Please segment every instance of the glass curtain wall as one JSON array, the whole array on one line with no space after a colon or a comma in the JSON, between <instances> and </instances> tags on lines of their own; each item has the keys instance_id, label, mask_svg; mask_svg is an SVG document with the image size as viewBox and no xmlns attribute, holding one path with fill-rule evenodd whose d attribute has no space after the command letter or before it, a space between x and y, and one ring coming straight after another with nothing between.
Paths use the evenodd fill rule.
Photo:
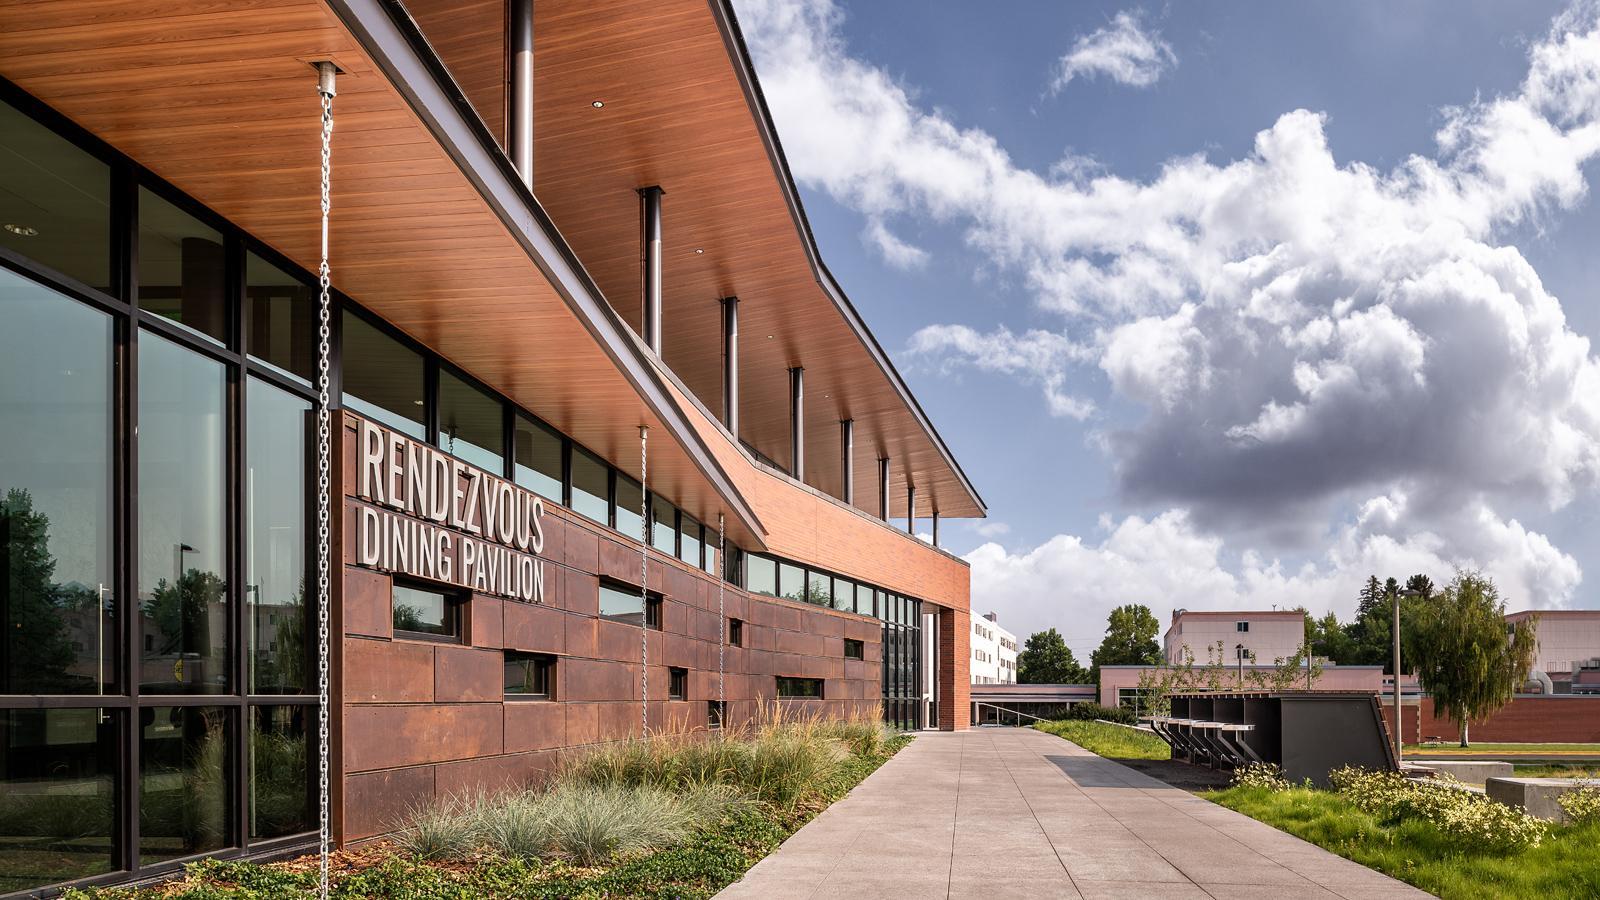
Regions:
<instances>
[{"instance_id":1,"label":"glass curtain wall","mask_svg":"<svg viewBox=\"0 0 1600 900\"><path fill-rule=\"evenodd\" d=\"M307 694L311 657L307 584L311 348L315 343L312 280L158 182L143 183L135 167L9 87L0 86L0 217L8 224L0 248L0 549L0 895L67 882L159 874L198 854L233 855L308 840L312 824L309 736L316 718L315 697Z\"/></svg>"}]
</instances>

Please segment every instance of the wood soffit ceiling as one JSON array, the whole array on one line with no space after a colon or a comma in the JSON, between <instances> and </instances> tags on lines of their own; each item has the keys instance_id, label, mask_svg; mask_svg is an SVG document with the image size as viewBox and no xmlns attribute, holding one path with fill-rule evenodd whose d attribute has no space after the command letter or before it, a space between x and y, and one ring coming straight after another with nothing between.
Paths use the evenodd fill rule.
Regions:
<instances>
[{"instance_id":1,"label":"wood soffit ceiling","mask_svg":"<svg viewBox=\"0 0 1600 900\"><path fill-rule=\"evenodd\" d=\"M719 0L535 0L535 193L613 307L636 329L642 316L639 188L659 184L664 190L664 359L710 410L721 410L720 297L740 298L741 437L784 466L789 464L788 367L806 369L806 482L836 496L842 495L840 419L854 418L855 502L860 509L877 514L877 457L891 457L890 510L904 515L908 468L917 489L917 516L982 517L984 508L894 375L878 363L868 342L835 303L812 260L810 241L797 219L763 133L763 115L748 99L719 21ZM452 71L465 86L484 65L477 55L458 56ZM418 17L424 31L459 47L441 16ZM485 107L496 102L492 85L481 81ZM411 0L411 8L442 6L447 0Z\"/></svg>"},{"instance_id":2,"label":"wood soffit ceiling","mask_svg":"<svg viewBox=\"0 0 1600 900\"><path fill-rule=\"evenodd\" d=\"M317 189L318 111L311 60L333 58L343 69L335 109L332 248L334 285L449 359L625 468L638 466L638 424L652 425L650 483L704 522L727 511L730 537L750 547L764 545L757 523L729 505L696 455L705 448L694 439L674 439L613 358L579 318L425 124L323 0L49 0L0 0L0 74L311 272L318 264Z\"/></svg>"}]
</instances>

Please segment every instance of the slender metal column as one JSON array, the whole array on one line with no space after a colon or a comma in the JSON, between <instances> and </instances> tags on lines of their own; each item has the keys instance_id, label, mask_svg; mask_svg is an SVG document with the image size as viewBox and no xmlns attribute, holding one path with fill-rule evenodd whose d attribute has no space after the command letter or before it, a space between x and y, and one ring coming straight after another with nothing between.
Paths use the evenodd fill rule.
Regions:
<instances>
[{"instance_id":1,"label":"slender metal column","mask_svg":"<svg viewBox=\"0 0 1600 900\"><path fill-rule=\"evenodd\" d=\"M908 478L907 491L907 518L906 529L909 534L914 535L915 505L916 490Z\"/></svg>"},{"instance_id":2,"label":"slender metal column","mask_svg":"<svg viewBox=\"0 0 1600 900\"><path fill-rule=\"evenodd\" d=\"M791 476L803 482L805 478L804 451L804 402L803 367L796 366L789 369L790 379Z\"/></svg>"},{"instance_id":3,"label":"slender metal column","mask_svg":"<svg viewBox=\"0 0 1600 900\"><path fill-rule=\"evenodd\" d=\"M661 203L664 192L658 185L641 189L643 307L642 334L651 350L660 356L662 352L662 221Z\"/></svg>"},{"instance_id":4,"label":"slender metal column","mask_svg":"<svg viewBox=\"0 0 1600 900\"><path fill-rule=\"evenodd\" d=\"M933 547L940 547L940 516L936 507L932 512L932 529Z\"/></svg>"},{"instance_id":5,"label":"slender metal column","mask_svg":"<svg viewBox=\"0 0 1600 900\"><path fill-rule=\"evenodd\" d=\"M878 462L879 488L879 517L886 523L889 518L889 467L890 461L888 457L879 457Z\"/></svg>"},{"instance_id":6,"label":"slender metal column","mask_svg":"<svg viewBox=\"0 0 1600 900\"><path fill-rule=\"evenodd\" d=\"M533 112L534 44L533 0L509 0L510 84L508 135L509 155L524 184L531 190L533 186Z\"/></svg>"},{"instance_id":7,"label":"slender metal column","mask_svg":"<svg viewBox=\"0 0 1600 900\"><path fill-rule=\"evenodd\" d=\"M738 299L735 295L722 299L723 328L723 423L736 440L739 435L738 421L739 403L738 340Z\"/></svg>"},{"instance_id":8,"label":"slender metal column","mask_svg":"<svg viewBox=\"0 0 1600 900\"><path fill-rule=\"evenodd\" d=\"M853 457L853 419L844 419L840 421L841 435L841 450L842 500L848 504L853 504L854 500Z\"/></svg>"}]
</instances>

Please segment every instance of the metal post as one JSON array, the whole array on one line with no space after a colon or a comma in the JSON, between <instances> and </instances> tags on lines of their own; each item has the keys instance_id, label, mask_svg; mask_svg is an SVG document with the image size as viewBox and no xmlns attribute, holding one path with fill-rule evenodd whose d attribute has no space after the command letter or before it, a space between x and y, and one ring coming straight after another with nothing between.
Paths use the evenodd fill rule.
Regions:
<instances>
[{"instance_id":1,"label":"metal post","mask_svg":"<svg viewBox=\"0 0 1600 900\"><path fill-rule=\"evenodd\" d=\"M853 419L844 419L840 421L841 435L841 458L842 500L847 504L853 504L854 500L853 485Z\"/></svg>"},{"instance_id":2,"label":"metal post","mask_svg":"<svg viewBox=\"0 0 1600 900\"><path fill-rule=\"evenodd\" d=\"M533 0L509 0L509 35L511 59L508 141L511 159L524 184L531 190L533 186L533 147L534 141L533 118L534 38Z\"/></svg>"},{"instance_id":3,"label":"metal post","mask_svg":"<svg viewBox=\"0 0 1600 900\"><path fill-rule=\"evenodd\" d=\"M888 457L880 457L878 461L879 481L879 517L886 523L889 518L889 469L890 461Z\"/></svg>"},{"instance_id":4,"label":"metal post","mask_svg":"<svg viewBox=\"0 0 1600 900\"><path fill-rule=\"evenodd\" d=\"M1400 763L1403 753L1403 741L1402 700L1400 678L1401 668L1400 643L1400 598L1398 594L1392 598L1393 613L1392 626L1393 667L1393 699L1395 730L1394 739L1396 764Z\"/></svg>"},{"instance_id":5,"label":"metal post","mask_svg":"<svg viewBox=\"0 0 1600 900\"><path fill-rule=\"evenodd\" d=\"M915 535L914 527L915 511L915 503L916 491L914 485L912 485L908 476L907 491L907 518L906 529L908 534Z\"/></svg>"},{"instance_id":6,"label":"metal post","mask_svg":"<svg viewBox=\"0 0 1600 900\"><path fill-rule=\"evenodd\" d=\"M932 529L933 547L940 547L940 529L939 531L940 519L937 507L932 512Z\"/></svg>"},{"instance_id":7,"label":"metal post","mask_svg":"<svg viewBox=\"0 0 1600 900\"><path fill-rule=\"evenodd\" d=\"M642 321L642 335L651 350L660 356L662 351L662 221L661 202L664 192L658 185L641 189L643 306Z\"/></svg>"},{"instance_id":8,"label":"metal post","mask_svg":"<svg viewBox=\"0 0 1600 900\"><path fill-rule=\"evenodd\" d=\"M722 299L723 326L723 423L737 441L739 433L738 421L739 407L738 336L738 299L735 295Z\"/></svg>"},{"instance_id":9,"label":"metal post","mask_svg":"<svg viewBox=\"0 0 1600 900\"><path fill-rule=\"evenodd\" d=\"M796 366L789 369L790 377L791 476L802 483L805 479L804 450L804 400L803 367Z\"/></svg>"}]
</instances>

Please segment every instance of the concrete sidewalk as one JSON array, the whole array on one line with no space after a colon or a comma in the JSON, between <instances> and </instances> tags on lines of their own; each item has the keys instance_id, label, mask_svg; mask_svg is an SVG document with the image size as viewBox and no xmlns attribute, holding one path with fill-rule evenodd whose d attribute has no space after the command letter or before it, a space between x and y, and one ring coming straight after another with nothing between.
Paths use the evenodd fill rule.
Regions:
<instances>
[{"instance_id":1,"label":"concrete sidewalk","mask_svg":"<svg viewBox=\"0 0 1600 900\"><path fill-rule=\"evenodd\" d=\"M1020 897L1261 900L1426 898L1427 894L1267 826L1090 753L1069 742L1032 729L988 728L952 733L925 733L845 798L802 829L718 897L771 899L836 897L983 897Z\"/></svg>"}]
</instances>

